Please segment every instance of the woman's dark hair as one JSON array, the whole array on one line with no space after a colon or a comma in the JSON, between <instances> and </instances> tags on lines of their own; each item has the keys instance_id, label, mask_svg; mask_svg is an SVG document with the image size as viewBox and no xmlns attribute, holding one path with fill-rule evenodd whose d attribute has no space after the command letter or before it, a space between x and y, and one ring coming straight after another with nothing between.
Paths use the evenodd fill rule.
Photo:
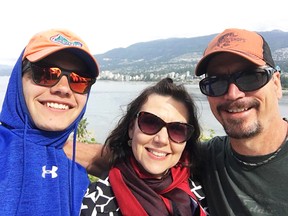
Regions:
<instances>
[{"instance_id":1,"label":"woman's dark hair","mask_svg":"<svg viewBox=\"0 0 288 216\"><path fill-rule=\"evenodd\" d=\"M130 146L128 146L129 134L129 127L136 117L141 108L145 103L150 95L157 94L163 96L170 96L177 101L183 103L187 110L189 118L188 123L194 126L194 131L190 139L186 143L184 151L187 151L189 154L192 168L197 165L198 157L198 149L200 133L200 127L198 121L197 110L193 100L183 85L176 85L171 78L165 78L160 81L154 85L149 87L145 88L138 97L128 104L126 113L119 121L116 127L110 134L106 140L104 146L109 148L110 154L110 165L112 166L116 163L120 162L129 158L130 155L132 155L132 150Z\"/></svg>"}]
</instances>

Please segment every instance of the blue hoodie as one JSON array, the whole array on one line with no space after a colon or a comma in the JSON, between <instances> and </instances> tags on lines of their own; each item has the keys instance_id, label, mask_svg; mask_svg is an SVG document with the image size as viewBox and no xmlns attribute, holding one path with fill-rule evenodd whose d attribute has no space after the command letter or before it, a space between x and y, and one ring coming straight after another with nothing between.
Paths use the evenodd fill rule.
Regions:
<instances>
[{"instance_id":1,"label":"blue hoodie","mask_svg":"<svg viewBox=\"0 0 288 216\"><path fill-rule=\"evenodd\" d=\"M65 131L50 132L37 129L32 120L26 105L23 93L22 80L22 53L14 67L10 77L0 116L0 148L0 216L26 215L49 216L70 216L79 215L82 199L86 191L89 181L86 171L82 166L67 158L63 150L63 146L72 131L74 131L74 154L75 152L75 136L78 124L85 112L87 103L79 116Z\"/></svg>"}]
</instances>

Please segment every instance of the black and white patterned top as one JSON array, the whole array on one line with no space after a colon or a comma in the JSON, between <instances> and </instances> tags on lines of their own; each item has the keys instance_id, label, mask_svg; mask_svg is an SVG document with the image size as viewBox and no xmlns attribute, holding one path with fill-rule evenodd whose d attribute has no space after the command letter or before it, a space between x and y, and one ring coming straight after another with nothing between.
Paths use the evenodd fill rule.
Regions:
<instances>
[{"instance_id":1,"label":"black and white patterned top","mask_svg":"<svg viewBox=\"0 0 288 216\"><path fill-rule=\"evenodd\" d=\"M118 216L122 215L117 202L111 186L109 180L108 176L104 179L99 179L98 181L91 184L90 185L83 199L81 210L81 216ZM202 190L202 186L199 184L189 179L189 183L191 190L195 195L202 207L207 211L206 199Z\"/></svg>"}]
</instances>

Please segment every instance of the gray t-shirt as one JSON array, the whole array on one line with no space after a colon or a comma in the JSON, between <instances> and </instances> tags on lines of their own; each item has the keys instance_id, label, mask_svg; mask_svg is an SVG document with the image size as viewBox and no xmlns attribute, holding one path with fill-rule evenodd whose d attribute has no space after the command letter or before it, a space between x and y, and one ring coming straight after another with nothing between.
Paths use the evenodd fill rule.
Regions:
<instances>
[{"instance_id":1,"label":"gray t-shirt","mask_svg":"<svg viewBox=\"0 0 288 216\"><path fill-rule=\"evenodd\" d=\"M205 162L202 170L201 181L208 203L209 210L211 215L227 216L231 216L235 215L240 216L247 216L251 215L256 216L267 216L265 215L281 216L288 215L288 142L285 143L275 157L261 165L256 166L246 165L240 162L235 157L252 164L256 164L266 160L273 154L259 157L242 157L234 152L234 157L230 145L229 137L216 137L203 145L203 155Z\"/></svg>"}]
</instances>

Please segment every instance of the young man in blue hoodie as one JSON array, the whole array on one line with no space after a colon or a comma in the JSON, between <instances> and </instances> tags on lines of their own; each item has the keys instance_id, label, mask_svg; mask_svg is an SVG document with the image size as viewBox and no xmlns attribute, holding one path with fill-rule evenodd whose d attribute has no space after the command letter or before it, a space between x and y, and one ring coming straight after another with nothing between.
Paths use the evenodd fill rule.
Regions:
<instances>
[{"instance_id":1,"label":"young man in blue hoodie","mask_svg":"<svg viewBox=\"0 0 288 216\"><path fill-rule=\"evenodd\" d=\"M74 132L73 148L75 152L77 126L84 114L90 90L99 74L99 68L95 59L91 54L87 46L78 36L71 32L63 29L52 29L47 31L39 33L32 37L30 41L21 54L12 71L0 116L0 168L1 172L0 183L0 215L45 215L49 216L66 215L79 215L82 199L89 183L85 169L73 160L68 159L63 150L63 146L70 134Z\"/></svg>"}]
</instances>

